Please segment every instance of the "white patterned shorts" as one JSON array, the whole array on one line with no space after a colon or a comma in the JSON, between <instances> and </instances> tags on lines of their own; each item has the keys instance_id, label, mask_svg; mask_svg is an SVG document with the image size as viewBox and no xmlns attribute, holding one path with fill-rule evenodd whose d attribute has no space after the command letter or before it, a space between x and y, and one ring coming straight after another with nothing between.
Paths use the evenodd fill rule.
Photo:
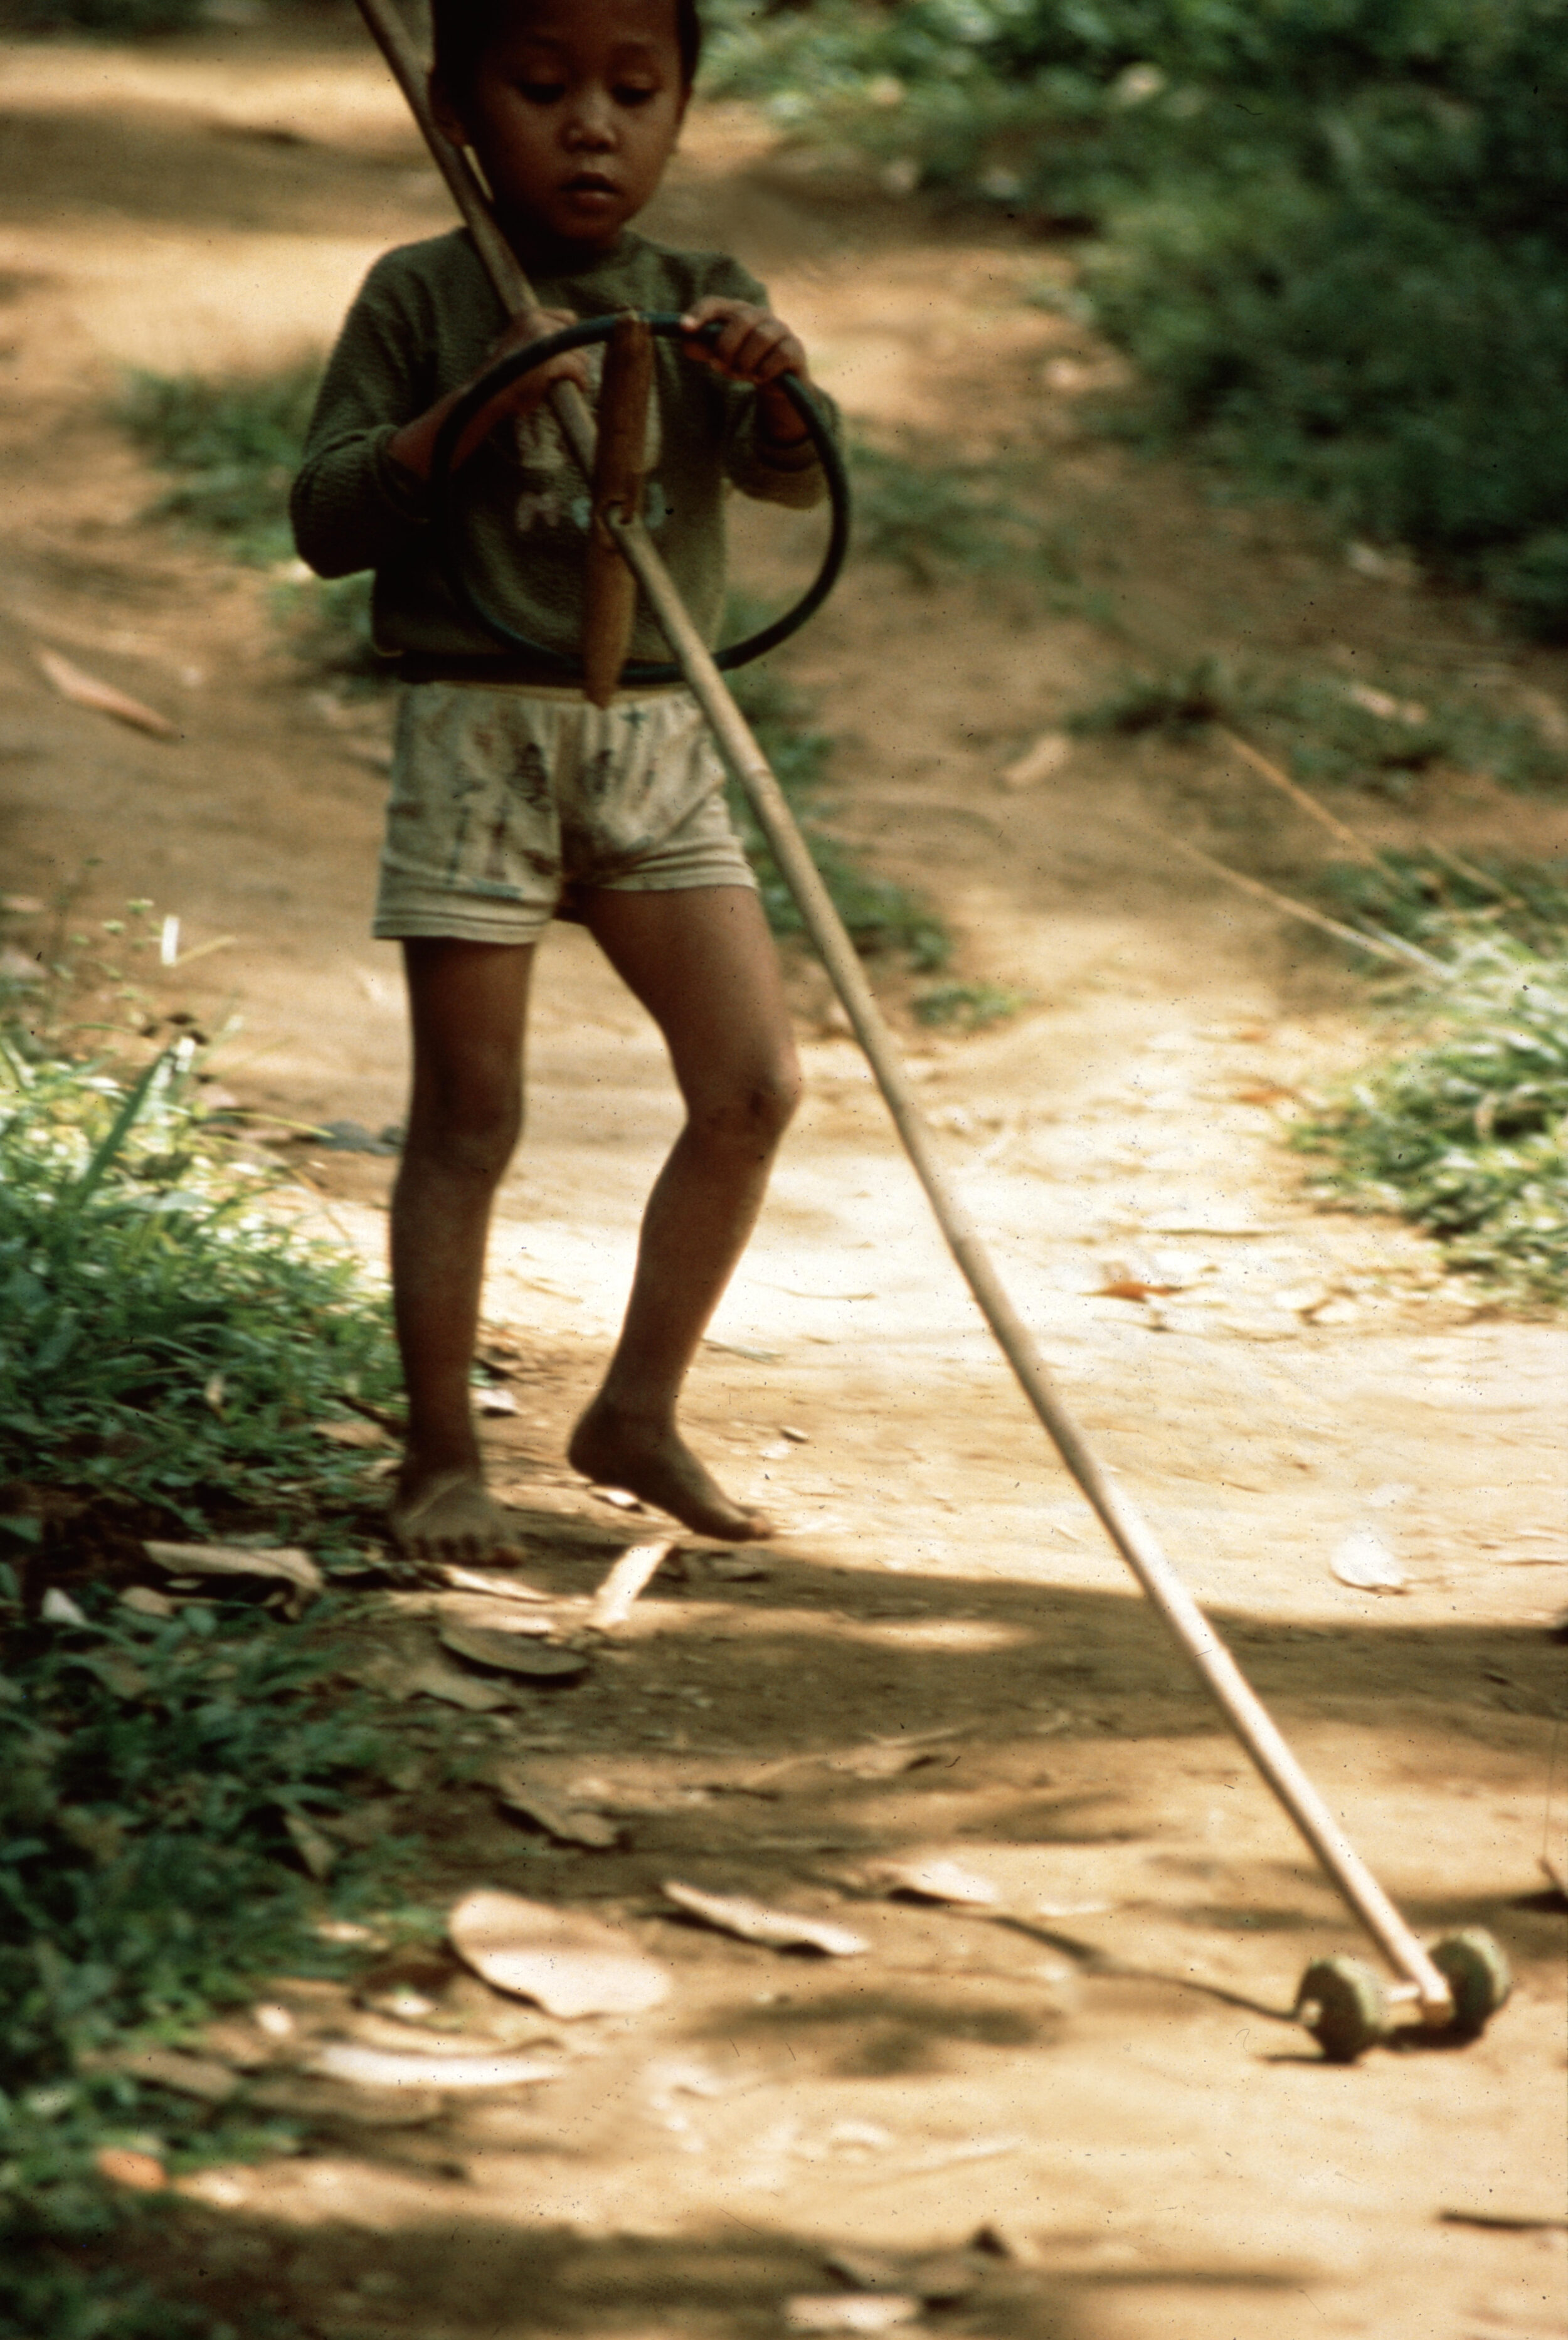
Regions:
<instances>
[{"instance_id":1,"label":"white patterned shorts","mask_svg":"<svg viewBox=\"0 0 1568 2340\"><path fill-rule=\"evenodd\" d=\"M432 682L405 686L399 710L374 934L381 938L444 937L504 944L534 943L556 915L572 916L580 890L659 891L756 883L724 803L722 768L696 700L682 689L621 695L602 709L566 689Z\"/></svg>"}]
</instances>

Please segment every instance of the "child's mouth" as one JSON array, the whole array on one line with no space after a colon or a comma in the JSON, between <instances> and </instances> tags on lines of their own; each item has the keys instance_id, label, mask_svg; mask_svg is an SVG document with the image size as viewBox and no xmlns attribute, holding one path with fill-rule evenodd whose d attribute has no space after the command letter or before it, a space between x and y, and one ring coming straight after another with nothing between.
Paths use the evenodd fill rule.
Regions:
<instances>
[{"instance_id":1,"label":"child's mouth","mask_svg":"<svg viewBox=\"0 0 1568 2340\"><path fill-rule=\"evenodd\" d=\"M575 203L599 205L615 200L619 191L611 179L599 174L581 174L564 183L563 193Z\"/></svg>"}]
</instances>

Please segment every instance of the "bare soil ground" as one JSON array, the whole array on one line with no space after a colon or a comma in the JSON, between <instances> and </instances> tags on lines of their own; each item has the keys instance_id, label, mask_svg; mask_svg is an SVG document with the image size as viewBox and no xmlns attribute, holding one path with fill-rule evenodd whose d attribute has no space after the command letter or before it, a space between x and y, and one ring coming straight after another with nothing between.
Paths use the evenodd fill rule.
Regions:
<instances>
[{"instance_id":1,"label":"bare soil ground","mask_svg":"<svg viewBox=\"0 0 1568 2340\"><path fill-rule=\"evenodd\" d=\"M1216 505L1192 479L1085 436L1076 405L1114 362L1067 320L1021 301L1064 255L799 169L740 111L697 118L655 232L739 251L808 336L824 380L862 426L1015 457L1047 487L1097 598L1075 612L1006 580L918 585L863 563L789 660L839 738L839 825L948 914L965 970L1029 995L1016 1020L968 1042L908 1029L914 1066L1007 1274L1093 1439L1152 1520L1362 1848L1423 1932L1484 1922L1516 1964L1513 2006L1463 2053L1412 2044L1333 2069L1288 2022L1306 1958L1356 1945L1351 1924L1140 1602L987 1343L815 971L795 975L810 1092L761 1227L692 1383L690 1423L733 1484L778 1506L790 1531L741 1574L699 1549L659 1578L582 1681L469 1720L408 1705L409 1775L366 1826L428 1832L427 1899L493 1884L615 1918L670 1967L675 1988L654 2013L562 2027L563 2076L525 2090L434 2096L378 2129L349 2090L306 2156L201 2177L160 2249L217 2309L264 2298L332 2340L769 2334L792 2297L839 2289L824 2253L949 2251L985 2226L997 2245L944 2278L894 2269L931 2329L1075 2340L1545 2340L1563 2314L1563 1908L1537 1865L1562 1839L1562 1665L1564 1329L1481 1308L1406 1229L1312 1208L1279 1132L1298 1099L1373 1044L1364 989L1304 937L1177 858L1170 830L1278 872L1316 847L1209 752L1090 743L1034 790L1004 789L1001 768L1123 663L1222 649L1412 664L1561 716L1564 662L1482 639L1464 610L1353 570L1306 519ZM386 720L300 682L265 616L266 583L141 518L154 484L102 415L117 368L268 364L325 340L375 252L446 223L443 200L375 63L343 37L243 31L154 47L0 46L0 808L6 887L39 896L82 877L84 918L144 895L220 952L153 980L165 1006L244 1018L222 1067L236 1095L290 1121L399 1119L404 1047L394 957L366 939ZM497 1478L533 1518L526 1579L551 1592L589 1591L629 1533L556 1460L618 1317L641 1199L676 1115L655 1037L574 929L549 945L531 1049L531 1132L506 1188L487 1309L520 1412L493 1424ZM1378 836L1563 853L1568 811L1452 772L1361 817ZM867 1938L862 1955L811 1962L678 1923L658 1893L667 1877L838 1918ZM449 1776L499 1754L615 1818L615 1847L559 1846ZM379 1258L390 1164L293 1147L329 1223ZM169 711L181 738L153 741L52 696L35 660L49 647ZM991 1881L996 1903L971 1911L889 1899L877 1863L943 1855ZM1359 1526L1398 1552L1410 1590L1384 1600L1338 1582L1329 1556ZM430 1626L417 1596L361 1625L355 1664L422 1646ZM304 2029L383 2031L396 2019L279 1985ZM482 2042L497 2020L436 1958L415 1979ZM1126 1272L1173 1290L1154 1303L1104 1295Z\"/></svg>"}]
</instances>

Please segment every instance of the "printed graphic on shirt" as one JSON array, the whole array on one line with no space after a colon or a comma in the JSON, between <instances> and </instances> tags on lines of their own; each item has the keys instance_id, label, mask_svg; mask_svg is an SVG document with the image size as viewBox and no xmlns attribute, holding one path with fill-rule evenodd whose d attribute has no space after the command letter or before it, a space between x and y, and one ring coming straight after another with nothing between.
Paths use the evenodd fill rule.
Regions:
<instances>
[{"instance_id":1,"label":"printed graphic on shirt","mask_svg":"<svg viewBox=\"0 0 1568 2340\"><path fill-rule=\"evenodd\" d=\"M591 508L580 471L571 457L558 424L547 404L515 419L512 427L513 451L521 478L512 518L518 534L570 527L586 533ZM662 451L662 432L656 383L649 402L641 468L646 475L655 471ZM596 409L602 381L605 347L600 343L583 350L590 376L589 400ZM650 528L657 528L666 516L665 500L658 482L650 477L643 516Z\"/></svg>"}]
</instances>

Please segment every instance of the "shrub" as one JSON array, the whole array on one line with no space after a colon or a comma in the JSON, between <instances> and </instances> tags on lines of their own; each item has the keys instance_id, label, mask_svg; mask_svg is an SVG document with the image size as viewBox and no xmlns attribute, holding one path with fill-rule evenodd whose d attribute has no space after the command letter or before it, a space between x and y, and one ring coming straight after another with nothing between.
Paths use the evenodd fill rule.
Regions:
<instances>
[{"instance_id":1,"label":"shrub","mask_svg":"<svg viewBox=\"0 0 1568 2340\"><path fill-rule=\"evenodd\" d=\"M1561 1302L1568 1296L1568 956L1538 954L1503 937L1459 934L1449 979L1423 1004L1436 1035L1364 1072L1329 1110L1301 1128L1297 1143L1333 1160L1322 1190L1365 1207L1396 1211L1436 1235L1454 1266L1477 1274L1497 1288Z\"/></svg>"},{"instance_id":2,"label":"shrub","mask_svg":"<svg viewBox=\"0 0 1568 2340\"><path fill-rule=\"evenodd\" d=\"M1445 574L1492 589L1527 631L1568 636L1568 550L1561 525L1568 473L1568 0L914 0L892 9L841 0L764 15L721 0L711 70L719 86L766 96L781 124L821 139L853 141L884 166L889 184L941 186L1030 218L1091 230L1084 273L1102 325L1136 358L1149 390L1128 426L1186 435L1268 482L1320 496L1357 532L1408 544Z\"/></svg>"},{"instance_id":3,"label":"shrub","mask_svg":"<svg viewBox=\"0 0 1568 2340\"><path fill-rule=\"evenodd\" d=\"M229 1165L180 1061L191 1044L162 1056L128 1086L110 1070L55 1059L31 1065L15 1039L0 1042L0 1477L145 1504L182 1531L200 1535L238 1516L292 1533L357 1502L359 1459L345 1450L326 1453L312 1425L334 1409L342 1392L384 1403L399 1386L384 1300L366 1291L351 1259L300 1239L263 1205L269 1179Z\"/></svg>"}]
</instances>

